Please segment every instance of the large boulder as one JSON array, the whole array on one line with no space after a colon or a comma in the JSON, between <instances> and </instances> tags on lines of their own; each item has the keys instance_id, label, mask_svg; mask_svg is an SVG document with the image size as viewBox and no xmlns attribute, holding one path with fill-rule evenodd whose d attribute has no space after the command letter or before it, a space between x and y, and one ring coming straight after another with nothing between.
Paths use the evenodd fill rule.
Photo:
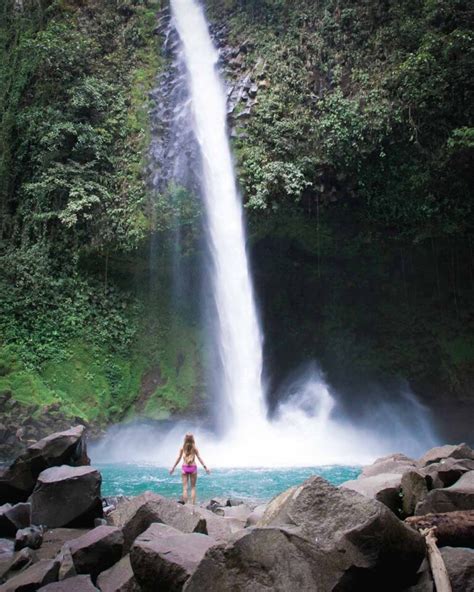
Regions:
<instances>
[{"instance_id":1,"label":"large boulder","mask_svg":"<svg viewBox=\"0 0 474 592\"><path fill-rule=\"evenodd\" d=\"M348 592L358 590L363 588L351 588L349 583L345 583L345 571L331 555L318 549L316 545L291 530L279 528L257 528L244 531L235 541L210 548L184 587L185 592L221 592L225 591L254 592L287 592L294 589L300 592L328 592L336 589L340 592Z\"/></svg>"},{"instance_id":2,"label":"large boulder","mask_svg":"<svg viewBox=\"0 0 474 592\"><path fill-rule=\"evenodd\" d=\"M420 473L425 476L430 489L442 488L451 486L465 473L471 470L474 470L474 460L458 459L449 457L438 462L428 464L428 465L420 470Z\"/></svg>"},{"instance_id":3,"label":"large boulder","mask_svg":"<svg viewBox=\"0 0 474 592\"><path fill-rule=\"evenodd\" d=\"M447 569L452 588L452 592L474 592L474 549L469 548L451 547L444 547L440 550Z\"/></svg>"},{"instance_id":4,"label":"large boulder","mask_svg":"<svg viewBox=\"0 0 474 592\"><path fill-rule=\"evenodd\" d=\"M132 546L130 556L132 568L138 582L144 592L154 592L157 588L157 581L161 592L177 592L181 591L186 581L192 574L208 549L216 544L215 540L206 535L198 533L185 533L164 524L154 523L137 538Z\"/></svg>"},{"instance_id":5,"label":"large boulder","mask_svg":"<svg viewBox=\"0 0 474 592\"><path fill-rule=\"evenodd\" d=\"M120 505L107 517L109 524L122 529L124 536L124 551L128 552L134 540L153 523L163 523L186 533L193 532L207 534L206 521L197 510L164 497L150 492L147 492Z\"/></svg>"},{"instance_id":6,"label":"large boulder","mask_svg":"<svg viewBox=\"0 0 474 592\"><path fill-rule=\"evenodd\" d=\"M400 453L398 453L377 459L373 464L364 467L359 478L372 477L381 474L392 473L397 474L401 474L408 470L412 469L416 467L416 461Z\"/></svg>"},{"instance_id":7,"label":"large boulder","mask_svg":"<svg viewBox=\"0 0 474 592\"><path fill-rule=\"evenodd\" d=\"M15 550L19 550L25 548L38 549L41 547L43 540L43 531L41 527L35 526L31 526L26 528L18 530L15 536Z\"/></svg>"},{"instance_id":8,"label":"large boulder","mask_svg":"<svg viewBox=\"0 0 474 592\"><path fill-rule=\"evenodd\" d=\"M412 515L415 511L417 504L424 500L428 494L427 478L423 474L416 470L409 470L402 475L401 481L402 505L403 513L407 516Z\"/></svg>"},{"instance_id":9,"label":"large boulder","mask_svg":"<svg viewBox=\"0 0 474 592\"><path fill-rule=\"evenodd\" d=\"M450 458L474 460L474 452L466 443L455 445L446 445L433 448L428 451L419 459L418 464L419 467L424 467L432 463L437 463L444 459Z\"/></svg>"},{"instance_id":10,"label":"large boulder","mask_svg":"<svg viewBox=\"0 0 474 592\"><path fill-rule=\"evenodd\" d=\"M90 576L86 575L81 575L72 577L62 581L48 584L40 588L38 592L99 592L98 588L95 587L91 580Z\"/></svg>"},{"instance_id":11,"label":"large boulder","mask_svg":"<svg viewBox=\"0 0 474 592\"><path fill-rule=\"evenodd\" d=\"M33 490L39 474L47 468L65 464L73 466L87 465L90 461L87 455L84 434L85 426L77 426L66 431L53 434L33 444L10 465L0 476L0 504L26 501Z\"/></svg>"},{"instance_id":12,"label":"large boulder","mask_svg":"<svg viewBox=\"0 0 474 592\"><path fill-rule=\"evenodd\" d=\"M206 530L208 535L217 541L221 542L230 540L234 533L238 530L242 528L240 520L238 522L238 526L236 526L235 520L226 518L222 516L217 515L213 512L198 506L194 509L206 520Z\"/></svg>"},{"instance_id":13,"label":"large boulder","mask_svg":"<svg viewBox=\"0 0 474 592\"><path fill-rule=\"evenodd\" d=\"M15 536L16 531L29 526L31 519L31 507L29 503L19 503L15 505L7 504L0 506L0 536Z\"/></svg>"},{"instance_id":14,"label":"large boulder","mask_svg":"<svg viewBox=\"0 0 474 592\"><path fill-rule=\"evenodd\" d=\"M102 516L102 504L100 495L101 475L97 470L89 466L74 467L63 465L45 470L39 475L36 486L30 498L32 511L31 518L32 523L44 525L53 528L71 526L77 527L93 525L94 519Z\"/></svg>"},{"instance_id":15,"label":"large boulder","mask_svg":"<svg viewBox=\"0 0 474 592\"><path fill-rule=\"evenodd\" d=\"M298 534L338 560L340 566L352 580L351 584L356 586L370 580L373 586L387 581L394 585L401 585L415 573L420 564L425 553L425 546L422 537L404 524L387 508L378 501L368 498L346 488L336 488L320 477L315 476L310 478L301 485L290 489L270 502L258 526L273 526L293 529Z\"/></svg>"},{"instance_id":16,"label":"large boulder","mask_svg":"<svg viewBox=\"0 0 474 592\"><path fill-rule=\"evenodd\" d=\"M341 487L353 490L367 497L378 500L391 510L396 513L400 510L401 504L401 496L400 498L402 474L381 473L373 476L348 481L342 484Z\"/></svg>"},{"instance_id":17,"label":"large boulder","mask_svg":"<svg viewBox=\"0 0 474 592\"><path fill-rule=\"evenodd\" d=\"M447 488L431 490L424 500L417 504L415 511L415 515L422 515L432 513L441 513L462 510L474 510L474 471L469 471L462 476L455 484Z\"/></svg>"},{"instance_id":18,"label":"large boulder","mask_svg":"<svg viewBox=\"0 0 474 592\"><path fill-rule=\"evenodd\" d=\"M37 590L47 584L57 580L59 564L56 560L42 560L34 564L10 579L0 588L1 592L28 592Z\"/></svg>"},{"instance_id":19,"label":"large boulder","mask_svg":"<svg viewBox=\"0 0 474 592\"><path fill-rule=\"evenodd\" d=\"M246 523L246 527L254 526L262 519L266 509L267 505L268 504L261 504L257 506L256 506L248 517Z\"/></svg>"},{"instance_id":20,"label":"large boulder","mask_svg":"<svg viewBox=\"0 0 474 592\"><path fill-rule=\"evenodd\" d=\"M117 563L110 568L100 574L97 579L97 585L102 592L140 592L140 588L137 582L133 572L130 560L130 556L127 554Z\"/></svg>"},{"instance_id":21,"label":"large boulder","mask_svg":"<svg viewBox=\"0 0 474 592\"><path fill-rule=\"evenodd\" d=\"M99 573L109 568L119 561L122 555L123 545L123 537L122 532L118 528L110 526L99 526L81 536L66 544L73 560L75 570L77 574L90 574L94 582Z\"/></svg>"}]
</instances>

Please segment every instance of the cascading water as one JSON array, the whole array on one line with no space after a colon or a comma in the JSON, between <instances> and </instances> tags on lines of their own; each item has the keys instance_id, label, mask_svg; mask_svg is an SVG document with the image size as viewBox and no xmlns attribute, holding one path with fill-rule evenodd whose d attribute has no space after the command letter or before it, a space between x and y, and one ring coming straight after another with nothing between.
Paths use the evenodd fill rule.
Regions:
<instances>
[{"instance_id":1,"label":"cascading water","mask_svg":"<svg viewBox=\"0 0 474 592\"><path fill-rule=\"evenodd\" d=\"M152 165L156 164L158 181L165 173L165 180L186 178L192 158L184 158L187 149L194 153L196 140L201 163L201 174L192 176L199 179L206 211L206 234L212 261L211 282L217 320L213 324L220 361L220 394L213 403L217 408L215 415L223 419L224 437L220 439L190 422L178 422L170 429L157 432L155 426L133 425L114 428L93 452L95 460L118 461L144 460L166 465L172 462L186 430L195 431L202 452L210 466L314 466L320 464L355 464L369 462L375 457L398 450L415 456L437 442L431 430L427 411L405 389L393 394L399 402L386 404L382 401L362 411L356 425L342 413L316 367L310 367L287 386L285 401L278 407L273 421L267 420L262 382L262 342L246 251L242 207L236 185L226 126L226 98L217 70L218 54L212 43L203 11L196 0L171 0L172 22L179 36L179 54L175 65L174 108L164 107L167 118L171 112L169 152L159 141L152 145ZM171 74L166 74L163 83L167 87L173 82ZM161 111L156 114L156 125L160 126L163 115ZM194 139L189 137L188 123L191 119Z\"/></svg>"},{"instance_id":2,"label":"cascading water","mask_svg":"<svg viewBox=\"0 0 474 592\"><path fill-rule=\"evenodd\" d=\"M212 43L203 11L195 0L171 0L174 21L181 41L184 60L187 68L195 135L199 144L202 164L202 189L207 215L207 231L213 266L212 277L215 306L217 314L216 337L223 375L221 385L224 405L228 405L230 412L230 427L239 431L248 424L249 418L264 418L264 399L262 385L262 341L253 294L245 245L245 236L240 198L237 191L226 127L226 97L216 69L218 54Z\"/></svg>"}]
</instances>

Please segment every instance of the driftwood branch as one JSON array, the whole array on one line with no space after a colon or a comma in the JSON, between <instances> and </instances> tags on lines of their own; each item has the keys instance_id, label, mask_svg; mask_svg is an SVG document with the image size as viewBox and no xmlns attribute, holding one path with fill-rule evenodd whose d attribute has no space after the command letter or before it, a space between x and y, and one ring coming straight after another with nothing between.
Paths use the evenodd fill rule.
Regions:
<instances>
[{"instance_id":1,"label":"driftwood branch","mask_svg":"<svg viewBox=\"0 0 474 592\"><path fill-rule=\"evenodd\" d=\"M425 540L427 547L429 563L430 565L436 589L436 592L452 592L452 589L447 570L441 554L437 546L437 541L435 533L436 527L425 529L420 531L423 536L425 536Z\"/></svg>"},{"instance_id":2,"label":"driftwood branch","mask_svg":"<svg viewBox=\"0 0 474 592\"><path fill-rule=\"evenodd\" d=\"M474 546L474 510L464 510L445 513L436 513L419 516L408 517L404 522L416 530L427 529L436 527L436 536L439 547L446 546L469 547Z\"/></svg>"}]
</instances>

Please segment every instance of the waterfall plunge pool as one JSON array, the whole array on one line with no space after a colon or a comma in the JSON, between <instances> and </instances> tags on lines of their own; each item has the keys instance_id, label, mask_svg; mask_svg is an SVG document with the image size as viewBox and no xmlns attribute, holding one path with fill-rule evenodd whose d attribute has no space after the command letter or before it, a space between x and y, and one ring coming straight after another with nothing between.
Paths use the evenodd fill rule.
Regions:
<instances>
[{"instance_id":1,"label":"waterfall plunge pool","mask_svg":"<svg viewBox=\"0 0 474 592\"><path fill-rule=\"evenodd\" d=\"M197 488L198 502L218 497L243 499L255 502L265 502L290 487L299 484L312 475L320 475L334 485L338 485L350 479L354 479L361 473L361 466L329 465L320 467L293 468L215 468L209 476L200 468ZM112 463L94 463L103 476L102 493L104 497L117 495L134 496L148 490L167 497L179 499L181 495L181 471L179 466L173 475L169 475L168 469L150 464Z\"/></svg>"}]
</instances>

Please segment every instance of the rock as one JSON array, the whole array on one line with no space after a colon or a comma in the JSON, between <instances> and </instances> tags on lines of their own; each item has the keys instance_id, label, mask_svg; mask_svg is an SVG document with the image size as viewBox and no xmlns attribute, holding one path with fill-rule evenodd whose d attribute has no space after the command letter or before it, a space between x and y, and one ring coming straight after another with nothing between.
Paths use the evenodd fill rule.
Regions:
<instances>
[{"instance_id":1,"label":"rock","mask_svg":"<svg viewBox=\"0 0 474 592\"><path fill-rule=\"evenodd\" d=\"M262 504L257 506L247 518L246 527L255 526L262 518L266 509L267 505L268 504Z\"/></svg>"},{"instance_id":2,"label":"rock","mask_svg":"<svg viewBox=\"0 0 474 592\"><path fill-rule=\"evenodd\" d=\"M0 536L15 536L17 530L28 527L30 525L31 513L31 507L29 503L19 503L15 505L7 504L0 506Z\"/></svg>"},{"instance_id":3,"label":"rock","mask_svg":"<svg viewBox=\"0 0 474 592\"><path fill-rule=\"evenodd\" d=\"M38 559L35 551L28 547L25 547L18 552L13 559L9 569L11 571L18 571L36 562Z\"/></svg>"},{"instance_id":4,"label":"rock","mask_svg":"<svg viewBox=\"0 0 474 592\"><path fill-rule=\"evenodd\" d=\"M194 571L208 549L217 543L210 537L199 533L184 533L170 526L164 524L154 523L135 540L130 553L131 565L138 582L144 592L151 592L156 590L156 582L159 582L160 592L177 592L183 589L184 584Z\"/></svg>"},{"instance_id":5,"label":"rock","mask_svg":"<svg viewBox=\"0 0 474 592\"><path fill-rule=\"evenodd\" d=\"M95 518L102 516L102 505L100 496L101 476L97 470L89 466L72 467L64 465L45 470L40 474L35 488L30 498L32 512L31 519L33 524L42 524L49 527L86 526L92 525Z\"/></svg>"},{"instance_id":6,"label":"rock","mask_svg":"<svg viewBox=\"0 0 474 592\"><path fill-rule=\"evenodd\" d=\"M137 582L133 572L130 560L130 556L126 554L120 561L110 568L99 575L97 581L97 585L102 592L140 592L140 588Z\"/></svg>"},{"instance_id":7,"label":"rock","mask_svg":"<svg viewBox=\"0 0 474 592\"><path fill-rule=\"evenodd\" d=\"M0 477L0 504L11 502L24 502L32 492L39 474L49 467L66 464L76 466L89 464L84 436L84 426L77 426L66 431L53 434L33 444L10 465Z\"/></svg>"},{"instance_id":8,"label":"rock","mask_svg":"<svg viewBox=\"0 0 474 592\"><path fill-rule=\"evenodd\" d=\"M422 515L432 513L439 513L450 512L460 510L474 510L474 471L469 471L464 474L455 484L447 488L441 489L435 489L429 492L427 496L424 500L417 504L415 511L415 515Z\"/></svg>"},{"instance_id":9,"label":"rock","mask_svg":"<svg viewBox=\"0 0 474 592\"><path fill-rule=\"evenodd\" d=\"M59 563L54 560L44 560L36 563L26 569L16 576L10 579L0 588L1 592L27 592L37 590L49 583L56 581L59 567ZM69 592L72 592L72 588L69 588Z\"/></svg>"},{"instance_id":10,"label":"rock","mask_svg":"<svg viewBox=\"0 0 474 592\"><path fill-rule=\"evenodd\" d=\"M305 481L302 485L290 489L273 499L269 504L258 526L272 526L288 528L333 557L345 572L347 580L356 588L369 580L375 585L384 585L388 580L394 586L406 583L416 572L425 554L425 545L422 537L404 524L380 502L368 498L346 488L335 488L320 477L314 476Z\"/></svg>"},{"instance_id":11,"label":"rock","mask_svg":"<svg viewBox=\"0 0 474 592\"><path fill-rule=\"evenodd\" d=\"M218 508L215 512L217 515L235 519L241 521L245 525L249 515L251 514L252 510L248 505L244 504L232 506L227 506L223 508Z\"/></svg>"},{"instance_id":12,"label":"rock","mask_svg":"<svg viewBox=\"0 0 474 592\"><path fill-rule=\"evenodd\" d=\"M388 473L401 474L410 469L416 468L416 461L402 454L399 453L377 459L372 465L364 467L359 478L371 477L376 475Z\"/></svg>"},{"instance_id":13,"label":"rock","mask_svg":"<svg viewBox=\"0 0 474 592\"><path fill-rule=\"evenodd\" d=\"M64 545L57 557L60 564L59 569L58 576L58 580L63 580L77 575L77 573L71 553L70 549L68 545Z\"/></svg>"},{"instance_id":14,"label":"rock","mask_svg":"<svg viewBox=\"0 0 474 592\"><path fill-rule=\"evenodd\" d=\"M33 549L38 549L41 547L43 540L43 529L37 526L32 526L22 529L18 530L15 537L15 550L17 551L26 547Z\"/></svg>"},{"instance_id":15,"label":"rock","mask_svg":"<svg viewBox=\"0 0 474 592\"><path fill-rule=\"evenodd\" d=\"M38 592L99 592L98 588L95 587L92 582L90 576L86 575L80 575L78 576L72 577L64 581L56 582L48 584L40 588Z\"/></svg>"},{"instance_id":16,"label":"rock","mask_svg":"<svg viewBox=\"0 0 474 592\"><path fill-rule=\"evenodd\" d=\"M463 443L458 445L448 445L436 447L431 449L427 452L419 459L418 464L419 467L424 467L432 463L440 462L441 460L449 458L474 460L474 452L467 444Z\"/></svg>"},{"instance_id":17,"label":"rock","mask_svg":"<svg viewBox=\"0 0 474 592\"><path fill-rule=\"evenodd\" d=\"M452 588L452 592L474 592L474 549L456 547L444 547L440 550L446 566L451 584Z\"/></svg>"},{"instance_id":18,"label":"rock","mask_svg":"<svg viewBox=\"0 0 474 592\"><path fill-rule=\"evenodd\" d=\"M436 592L435 590L430 567L427 559L425 558L422 563L417 573L416 582L411 586L403 592Z\"/></svg>"},{"instance_id":19,"label":"rock","mask_svg":"<svg viewBox=\"0 0 474 592\"><path fill-rule=\"evenodd\" d=\"M193 532L207 534L206 520L201 516L197 510L150 492L146 492L118 506L108 517L108 523L122 529L124 536L124 553L128 552L134 540L153 523L163 523L173 527L185 533Z\"/></svg>"},{"instance_id":20,"label":"rock","mask_svg":"<svg viewBox=\"0 0 474 592\"><path fill-rule=\"evenodd\" d=\"M330 555L319 549L311 542L295 533L285 529L276 528L248 529L232 543L219 545L209 549L184 587L185 592L219 592L228 591L251 592L286 592L296 589L300 592L328 592L335 590L346 592L361 590L368 590L373 588L351 588L344 584L344 571Z\"/></svg>"},{"instance_id":21,"label":"rock","mask_svg":"<svg viewBox=\"0 0 474 592\"><path fill-rule=\"evenodd\" d=\"M206 528L207 534L215 540L221 542L228 541L236 530L234 522L222 516L220 516L204 508L196 507L196 511L206 520Z\"/></svg>"},{"instance_id":22,"label":"rock","mask_svg":"<svg viewBox=\"0 0 474 592\"><path fill-rule=\"evenodd\" d=\"M355 480L348 481L342 484L341 487L353 490L367 497L375 499L379 501L396 513L400 512L401 500L400 494L401 490L401 475L392 473L382 473L376 475Z\"/></svg>"},{"instance_id":23,"label":"rock","mask_svg":"<svg viewBox=\"0 0 474 592\"><path fill-rule=\"evenodd\" d=\"M90 574L94 582L100 572L106 570L121 559L123 547L123 537L122 532L118 528L110 526L99 526L81 536L66 544L69 549L77 574Z\"/></svg>"},{"instance_id":24,"label":"rock","mask_svg":"<svg viewBox=\"0 0 474 592\"><path fill-rule=\"evenodd\" d=\"M424 468L420 469L420 473L425 475L430 489L442 488L451 486L465 473L471 470L474 470L474 460L460 460L453 458L446 458L437 463L431 463Z\"/></svg>"},{"instance_id":25,"label":"rock","mask_svg":"<svg viewBox=\"0 0 474 592\"><path fill-rule=\"evenodd\" d=\"M103 525L107 525L107 520L104 518L95 518L94 521L94 527L103 526ZM105 508L104 509L105 511Z\"/></svg>"},{"instance_id":26,"label":"rock","mask_svg":"<svg viewBox=\"0 0 474 592\"><path fill-rule=\"evenodd\" d=\"M0 540L0 560L9 559L13 556L14 552L14 542L10 540L2 538Z\"/></svg>"},{"instance_id":27,"label":"rock","mask_svg":"<svg viewBox=\"0 0 474 592\"><path fill-rule=\"evenodd\" d=\"M226 500L225 506L231 507L243 505L245 504L245 501L241 499L237 498L230 498Z\"/></svg>"},{"instance_id":28,"label":"rock","mask_svg":"<svg viewBox=\"0 0 474 592\"><path fill-rule=\"evenodd\" d=\"M409 470L402 475L401 483L402 499L402 508L405 515L408 516L412 515L415 511L416 505L425 499L428 494L428 488L426 480L426 477L416 470Z\"/></svg>"},{"instance_id":29,"label":"rock","mask_svg":"<svg viewBox=\"0 0 474 592\"><path fill-rule=\"evenodd\" d=\"M65 544L89 531L85 529L56 528L58 529L48 529L43 532L43 544L37 552L39 559L53 559L64 549Z\"/></svg>"}]
</instances>

